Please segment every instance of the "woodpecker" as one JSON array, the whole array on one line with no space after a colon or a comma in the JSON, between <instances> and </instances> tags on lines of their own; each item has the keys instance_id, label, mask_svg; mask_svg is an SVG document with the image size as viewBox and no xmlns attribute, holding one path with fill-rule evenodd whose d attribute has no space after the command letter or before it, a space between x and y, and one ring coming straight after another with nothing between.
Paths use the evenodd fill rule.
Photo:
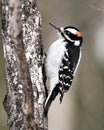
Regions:
<instances>
[{"instance_id":1,"label":"woodpecker","mask_svg":"<svg viewBox=\"0 0 104 130\"><path fill-rule=\"evenodd\" d=\"M52 102L56 97L58 94L60 95L59 100L61 104L64 95L69 89L72 83L72 81L74 77L76 71L80 61L81 55L81 47L83 39L82 37L82 33L76 28L72 26L68 26L64 28L63 27L59 27L52 23L49 24L56 29L59 33L61 36L59 39L54 42L53 43L49 48L47 52L46 64L45 65L46 70L46 74L49 79L49 91L47 99L46 98L44 113L47 118L48 111L50 106Z\"/></svg>"}]
</instances>

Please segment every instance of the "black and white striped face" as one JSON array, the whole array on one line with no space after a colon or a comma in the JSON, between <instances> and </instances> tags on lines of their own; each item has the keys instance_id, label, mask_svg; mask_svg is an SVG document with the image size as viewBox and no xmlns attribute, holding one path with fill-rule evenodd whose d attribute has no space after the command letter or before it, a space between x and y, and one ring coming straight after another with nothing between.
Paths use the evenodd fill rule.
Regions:
<instances>
[{"instance_id":1,"label":"black and white striped face","mask_svg":"<svg viewBox=\"0 0 104 130\"><path fill-rule=\"evenodd\" d=\"M82 42L82 34L77 28L70 26L63 28L60 29L63 30L61 33L63 37L67 40L72 42L74 46L81 46Z\"/></svg>"},{"instance_id":2,"label":"black and white striped face","mask_svg":"<svg viewBox=\"0 0 104 130\"><path fill-rule=\"evenodd\" d=\"M63 27L59 27L52 23L49 24L52 26L60 32L63 38L71 43L73 44L71 45L78 46L80 47L82 44L83 38L82 37L82 33L76 28L72 26L68 26L64 28Z\"/></svg>"}]
</instances>

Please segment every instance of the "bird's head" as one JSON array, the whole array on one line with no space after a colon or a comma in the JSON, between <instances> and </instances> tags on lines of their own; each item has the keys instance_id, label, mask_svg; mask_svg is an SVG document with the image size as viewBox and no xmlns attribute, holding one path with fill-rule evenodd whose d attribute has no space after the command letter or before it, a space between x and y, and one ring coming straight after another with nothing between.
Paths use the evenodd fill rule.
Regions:
<instances>
[{"instance_id":1,"label":"bird's head","mask_svg":"<svg viewBox=\"0 0 104 130\"><path fill-rule=\"evenodd\" d=\"M82 33L80 32L81 31L76 28L72 26L68 26L64 28L63 27L59 27L52 23L50 23L51 26L58 30L63 38L70 43L72 43L72 45L77 46L81 46L82 44L83 38L82 37Z\"/></svg>"}]
</instances>

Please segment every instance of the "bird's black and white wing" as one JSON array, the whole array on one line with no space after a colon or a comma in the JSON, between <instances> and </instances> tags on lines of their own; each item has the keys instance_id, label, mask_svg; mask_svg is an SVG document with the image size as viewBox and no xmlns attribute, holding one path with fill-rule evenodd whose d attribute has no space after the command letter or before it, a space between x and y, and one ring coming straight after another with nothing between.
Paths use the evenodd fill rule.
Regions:
<instances>
[{"instance_id":1,"label":"bird's black and white wing","mask_svg":"<svg viewBox=\"0 0 104 130\"><path fill-rule=\"evenodd\" d=\"M59 88L60 92L59 90L60 94L60 103L61 103L63 98L63 94L68 91L72 83L73 77L73 72L75 68L74 64L75 63L71 61L73 60L71 56L71 55L68 54L68 52L65 52L64 56L62 60L62 63L59 70Z\"/></svg>"}]
</instances>

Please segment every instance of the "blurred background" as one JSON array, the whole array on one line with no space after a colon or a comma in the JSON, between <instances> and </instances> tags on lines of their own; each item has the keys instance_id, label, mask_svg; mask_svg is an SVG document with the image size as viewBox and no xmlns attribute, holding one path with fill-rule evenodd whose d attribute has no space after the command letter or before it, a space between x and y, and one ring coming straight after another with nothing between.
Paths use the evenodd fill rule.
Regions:
<instances>
[{"instance_id":1,"label":"blurred background","mask_svg":"<svg viewBox=\"0 0 104 130\"><path fill-rule=\"evenodd\" d=\"M57 33L49 24L50 21L55 23L60 26L65 26L69 25L74 26L78 28L82 31L84 40L82 48L82 58L78 69L76 74L72 85L69 91L65 95L63 101L61 105L59 103L59 96L53 103L50 109L49 114L49 130L104 130L104 0L56 0L51 0L53 1L45 0L46 1L37 0L37 4L41 12L42 16L42 31L43 43L46 51L50 45L53 41L57 39ZM7 130L7 121L6 114L3 108L2 104L4 97L6 89L5 74L4 66L3 51L1 39L0 40L0 130Z\"/></svg>"}]
</instances>

